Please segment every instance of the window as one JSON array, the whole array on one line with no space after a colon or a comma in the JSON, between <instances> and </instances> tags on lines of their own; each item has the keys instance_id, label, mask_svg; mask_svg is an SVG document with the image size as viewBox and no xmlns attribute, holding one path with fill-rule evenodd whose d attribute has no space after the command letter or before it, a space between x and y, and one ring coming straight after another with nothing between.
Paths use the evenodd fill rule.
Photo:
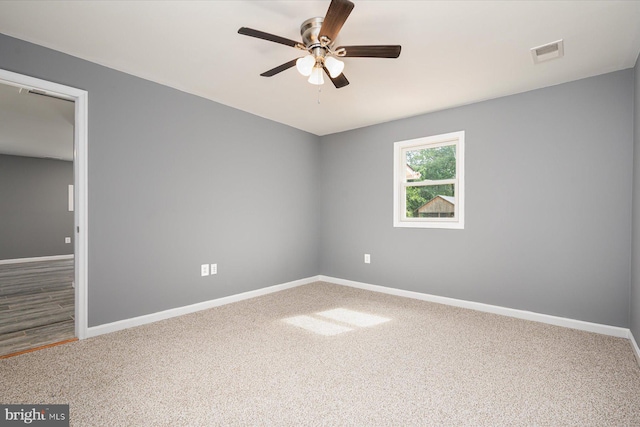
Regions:
<instances>
[{"instance_id":1,"label":"window","mask_svg":"<svg viewBox=\"0 0 640 427\"><path fill-rule=\"evenodd\" d=\"M394 227L439 228L464 229L464 131L445 134L394 143Z\"/></svg>"}]
</instances>

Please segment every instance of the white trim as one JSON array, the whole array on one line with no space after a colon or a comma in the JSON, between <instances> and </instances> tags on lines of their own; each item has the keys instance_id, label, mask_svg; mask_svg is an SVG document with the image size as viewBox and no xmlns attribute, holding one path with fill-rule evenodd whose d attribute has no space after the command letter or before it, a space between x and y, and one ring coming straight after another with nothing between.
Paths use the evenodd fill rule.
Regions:
<instances>
[{"instance_id":1,"label":"white trim","mask_svg":"<svg viewBox=\"0 0 640 427\"><path fill-rule=\"evenodd\" d=\"M68 185L68 211L73 213L74 209L74 186L75 185L72 184Z\"/></svg>"},{"instance_id":2,"label":"white trim","mask_svg":"<svg viewBox=\"0 0 640 427\"><path fill-rule=\"evenodd\" d=\"M386 287L348 280L324 276L321 275L319 280L340 285L352 287L404 297L464 308L533 321L575 329L623 338L628 338L630 333L629 329L560 317L504 307L457 299Z\"/></svg>"},{"instance_id":3,"label":"white trim","mask_svg":"<svg viewBox=\"0 0 640 427\"><path fill-rule=\"evenodd\" d=\"M83 90L0 69L0 83L31 89L40 90L61 98L73 100L75 105L74 148L74 170L75 210L74 217L76 229L75 250L75 334L80 339L85 338L87 327L87 290L88 273L87 269L88 249L88 210L87 205L88 187L88 158L87 154L88 146L88 92Z\"/></svg>"},{"instance_id":4,"label":"white trim","mask_svg":"<svg viewBox=\"0 0 640 427\"><path fill-rule=\"evenodd\" d=\"M481 303L392 288L322 275L318 275L268 287L181 307L166 310L150 314L87 328L85 338L95 337L100 335L147 324L228 304L277 292L320 281L403 297L426 301L469 309L569 328L629 339L632 345L637 359L640 365L640 350L632 334L629 329L537 313Z\"/></svg>"},{"instance_id":5,"label":"white trim","mask_svg":"<svg viewBox=\"0 0 640 427\"><path fill-rule=\"evenodd\" d=\"M458 185L458 179L453 179L431 180L425 180L413 182L403 182L401 186L405 188L408 187L434 186L451 184Z\"/></svg>"},{"instance_id":6,"label":"white trim","mask_svg":"<svg viewBox=\"0 0 640 427\"><path fill-rule=\"evenodd\" d=\"M634 354L639 365L640 365L640 349L631 331L629 331L628 337L630 341L632 347L634 351Z\"/></svg>"},{"instance_id":7,"label":"white trim","mask_svg":"<svg viewBox=\"0 0 640 427\"><path fill-rule=\"evenodd\" d=\"M314 276L307 278L293 281L264 288L233 295L190 305L166 310L146 315L91 327L88 328L86 337L92 337L154 322L188 314L248 299L320 281L319 276Z\"/></svg>"},{"instance_id":8,"label":"white trim","mask_svg":"<svg viewBox=\"0 0 640 427\"><path fill-rule=\"evenodd\" d=\"M0 260L0 265L20 263L36 262L45 261L50 261L70 259L74 258L74 254L64 255L46 256L38 257L22 258L12 259Z\"/></svg>"},{"instance_id":9,"label":"white trim","mask_svg":"<svg viewBox=\"0 0 640 427\"><path fill-rule=\"evenodd\" d=\"M80 339L85 339L88 326L88 92L80 91L75 100L74 159L74 192L74 214L76 227L75 252L80 259L76 261L76 303L75 308L76 328L76 336Z\"/></svg>"}]
</instances>

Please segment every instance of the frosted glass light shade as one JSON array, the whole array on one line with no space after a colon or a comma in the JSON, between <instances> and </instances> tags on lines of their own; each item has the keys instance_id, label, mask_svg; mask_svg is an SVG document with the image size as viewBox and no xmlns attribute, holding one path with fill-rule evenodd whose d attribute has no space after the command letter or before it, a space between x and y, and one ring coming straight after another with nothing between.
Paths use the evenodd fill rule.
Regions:
<instances>
[{"instance_id":1,"label":"frosted glass light shade","mask_svg":"<svg viewBox=\"0 0 640 427\"><path fill-rule=\"evenodd\" d=\"M324 61L324 64L328 71L330 76L334 78L338 77L344 69L344 62L341 61L332 56L327 56Z\"/></svg>"},{"instance_id":2,"label":"frosted glass light shade","mask_svg":"<svg viewBox=\"0 0 640 427\"><path fill-rule=\"evenodd\" d=\"M309 77L308 82L315 85L320 85L324 84L323 71L324 70L320 67L314 67Z\"/></svg>"},{"instance_id":3,"label":"frosted glass light shade","mask_svg":"<svg viewBox=\"0 0 640 427\"><path fill-rule=\"evenodd\" d=\"M311 55L307 55L307 56L300 58L296 61L296 67L299 72L304 76L310 76L316 63L315 58Z\"/></svg>"}]
</instances>

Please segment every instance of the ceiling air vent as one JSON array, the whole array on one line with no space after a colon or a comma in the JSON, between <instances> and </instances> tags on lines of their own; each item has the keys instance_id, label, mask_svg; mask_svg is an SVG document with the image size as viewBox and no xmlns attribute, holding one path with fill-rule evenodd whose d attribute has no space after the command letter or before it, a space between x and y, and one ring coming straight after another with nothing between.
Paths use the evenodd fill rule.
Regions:
<instances>
[{"instance_id":1,"label":"ceiling air vent","mask_svg":"<svg viewBox=\"0 0 640 427\"><path fill-rule=\"evenodd\" d=\"M560 40L530 49L533 59L534 63L538 63L555 59L560 58L564 56L564 50L563 41L561 38Z\"/></svg>"}]
</instances>

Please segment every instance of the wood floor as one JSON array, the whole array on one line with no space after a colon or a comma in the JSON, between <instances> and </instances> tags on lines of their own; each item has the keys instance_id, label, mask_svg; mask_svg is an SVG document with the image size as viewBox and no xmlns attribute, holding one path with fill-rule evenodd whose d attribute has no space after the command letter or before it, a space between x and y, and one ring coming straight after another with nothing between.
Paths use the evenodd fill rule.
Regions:
<instances>
[{"instance_id":1,"label":"wood floor","mask_svg":"<svg viewBox=\"0 0 640 427\"><path fill-rule=\"evenodd\" d=\"M74 260L63 260L10 264L0 265L0 356L15 353L49 344L74 338L74 289L72 285L74 274Z\"/></svg>"}]
</instances>

